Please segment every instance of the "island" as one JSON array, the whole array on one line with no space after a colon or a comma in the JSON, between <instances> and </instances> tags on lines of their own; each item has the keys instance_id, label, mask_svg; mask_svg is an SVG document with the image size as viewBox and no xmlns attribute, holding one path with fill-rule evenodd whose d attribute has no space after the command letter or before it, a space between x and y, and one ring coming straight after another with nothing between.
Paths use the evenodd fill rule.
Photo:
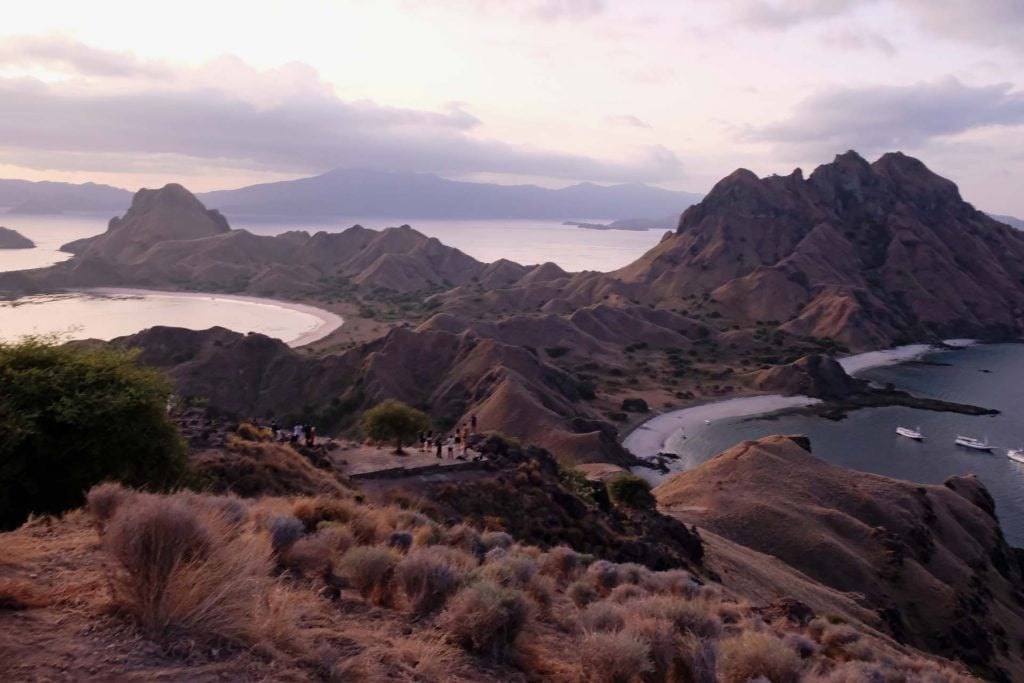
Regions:
<instances>
[{"instance_id":1,"label":"island","mask_svg":"<svg viewBox=\"0 0 1024 683\"><path fill-rule=\"evenodd\" d=\"M0 226L0 249L30 249L36 246L33 241L25 237L15 230Z\"/></svg>"}]
</instances>

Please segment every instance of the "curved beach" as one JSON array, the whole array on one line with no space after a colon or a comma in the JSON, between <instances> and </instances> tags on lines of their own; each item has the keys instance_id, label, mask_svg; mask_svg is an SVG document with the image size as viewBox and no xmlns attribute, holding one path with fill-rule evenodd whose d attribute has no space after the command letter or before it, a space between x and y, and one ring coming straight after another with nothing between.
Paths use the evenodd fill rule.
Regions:
<instances>
[{"instance_id":1,"label":"curved beach","mask_svg":"<svg viewBox=\"0 0 1024 683\"><path fill-rule=\"evenodd\" d=\"M224 294L121 288L88 288L55 295L24 298L5 303L0 310L0 327L8 339L33 334L54 334L76 338L110 339L158 325L203 329L218 325L244 334L253 331L280 339L290 346L297 347L317 341L332 333L345 322L341 316L310 305L255 297Z\"/></svg>"}]
</instances>

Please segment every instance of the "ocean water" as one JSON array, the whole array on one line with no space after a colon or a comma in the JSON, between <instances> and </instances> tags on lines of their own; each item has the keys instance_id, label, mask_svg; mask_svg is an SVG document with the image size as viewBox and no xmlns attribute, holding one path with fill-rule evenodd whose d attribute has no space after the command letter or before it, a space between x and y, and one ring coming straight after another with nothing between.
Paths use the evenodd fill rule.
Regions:
<instances>
[{"instance_id":1,"label":"ocean water","mask_svg":"<svg viewBox=\"0 0 1024 683\"><path fill-rule=\"evenodd\" d=\"M937 484L954 475L976 474L995 499L997 513L1009 543L1024 548L1024 465L1006 458L1006 448L1024 448L1024 345L1016 344L981 345L928 355L918 362L874 368L857 375L881 384L888 383L922 396L983 406L1002 411L996 416L972 416L895 407L865 409L852 412L841 422L802 416L727 418L671 435L665 449L681 455L680 469L693 467L741 441L773 434L804 434L810 438L814 455L846 467L915 482ZM988 439L994 446L992 453L967 450L952 443L958 434ZM919 427L927 439L922 443L895 435L896 426Z\"/></svg>"},{"instance_id":2,"label":"ocean water","mask_svg":"<svg viewBox=\"0 0 1024 683\"><path fill-rule=\"evenodd\" d=\"M376 229L407 223L419 231L482 261L489 262L503 258L528 265L551 261L568 271L594 270L609 271L627 265L658 243L664 231L595 230L563 225L558 221L512 220L422 220L410 219L402 221L367 218L341 218L317 221L275 222L253 219L237 218L231 221L232 227L245 229L256 234L271 235L291 230L339 232L356 224ZM0 225L14 229L36 242L38 248L29 250L0 250L0 271L43 267L66 259L71 256L57 250L63 243L104 232L110 216L94 214L70 214L57 216L7 215L0 208ZM605 223L604 219L582 218L584 222Z\"/></svg>"}]
</instances>

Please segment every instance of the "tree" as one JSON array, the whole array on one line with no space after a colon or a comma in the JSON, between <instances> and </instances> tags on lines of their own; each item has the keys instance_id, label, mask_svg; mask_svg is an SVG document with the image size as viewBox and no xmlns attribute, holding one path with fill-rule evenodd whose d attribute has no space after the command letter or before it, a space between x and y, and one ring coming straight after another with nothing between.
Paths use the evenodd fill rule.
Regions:
<instances>
[{"instance_id":1,"label":"tree","mask_svg":"<svg viewBox=\"0 0 1024 683\"><path fill-rule=\"evenodd\" d=\"M403 453L402 447L406 443L411 443L418 433L426 431L430 428L430 419L424 412L415 409L399 401L389 399L366 411L362 417L362 429L367 436L379 441L394 441L396 445L395 454Z\"/></svg>"},{"instance_id":2,"label":"tree","mask_svg":"<svg viewBox=\"0 0 1024 683\"><path fill-rule=\"evenodd\" d=\"M651 485L641 477L625 472L608 481L607 487L609 496L616 505L633 508L652 508L656 502L651 492Z\"/></svg>"},{"instance_id":3,"label":"tree","mask_svg":"<svg viewBox=\"0 0 1024 683\"><path fill-rule=\"evenodd\" d=\"M172 389L162 373L135 364L136 352L103 347L58 346L53 339L35 337L11 344L0 343L0 528L11 528L23 522L30 513L57 513L83 504L85 490L104 480L116 480L135 487L160 488L180 483L187 469L187 447L165 408Z\"/></svg>"}]
</instances>

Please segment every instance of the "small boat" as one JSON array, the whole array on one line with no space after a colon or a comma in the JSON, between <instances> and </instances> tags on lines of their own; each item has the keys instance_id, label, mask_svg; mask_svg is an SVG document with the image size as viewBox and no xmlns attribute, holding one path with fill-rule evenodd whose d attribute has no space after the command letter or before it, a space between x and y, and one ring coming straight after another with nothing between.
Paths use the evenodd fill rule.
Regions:
<instances>
[{"instance_id":1,"label":"small boat","mask_svg":"<svg viewBox=\"0 0 1024 683\"><path fill-rule=\"evenodd\" d=\"M987 436L984 441L975 438L958 435L955 440L955 444L974 450L985 451L991 451L993 447L988 444Z\"/></svg>"},{"instance_id":2,"label":"small boat","mask_svg":"<svg viewBox=\"0 0 1024 683\"><path fill-rule=\"evenodd\" d=\"M1008 457L1013 460L1020 463L1024 463L1024 449L1009 449L1007 453Z\"/></svg>"},{"instance_id":3,"label":"small boat","mask_svg":"<svg viewBox=\"0 0 1024 683\"><path fill-rule=\"evenodd\" d=\"M895 429L897 434L911 439L920 441L925 439L924 435L920 432L920 428L914 429L899 426Z\"/></svg>"}]
</instances>

